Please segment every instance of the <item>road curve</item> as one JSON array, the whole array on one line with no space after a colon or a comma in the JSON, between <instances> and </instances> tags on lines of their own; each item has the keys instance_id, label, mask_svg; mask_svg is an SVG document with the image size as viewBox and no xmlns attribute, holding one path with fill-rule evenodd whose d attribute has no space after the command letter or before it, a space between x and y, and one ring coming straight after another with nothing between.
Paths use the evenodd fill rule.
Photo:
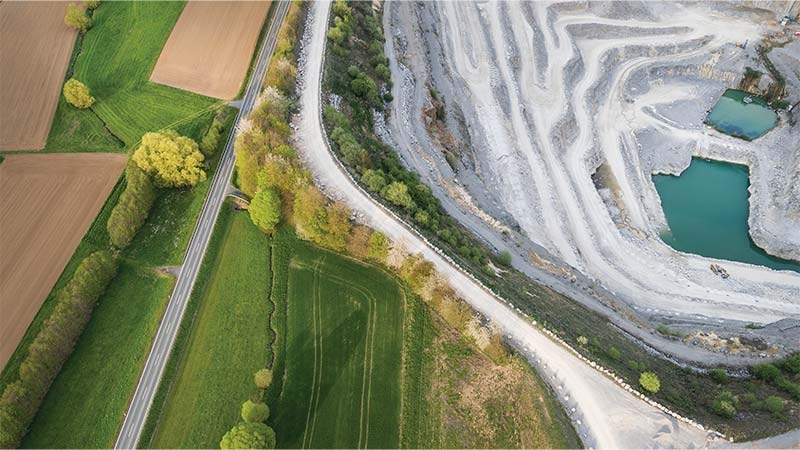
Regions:
<instances>
[{"instance_id":1,"label":"road curve","mask_svg":"<svg viewBox=\"0 0 800 450\"><path fill-rule=\"evenodd\" d=\"M229 136L194 231L189 243L178 277L137 386L116 441L115 448L120 449L135 448L139 438L179 329L181 321L189 299L219 212L226 195L234 166L234 157L233 148L236 134L232 132ZM268 32L260 51L234 124L238 125L239 121L249 113L262 87L268 63L272 56L280 26L286 16L289 5L289 1L279 1L276 6L276 12L269 26Z\"/></svg>"},{"instance_id":2,"label":"road curve","mask_svg":"<svg viewBox=\"0 0 800 450\"><path fill-rule=\"evenodd\" d=\"M603 374L585 363L569 350L556 342L462 271L395 216L378 204L352 180L330 151L321 120L321 78L326 40L326 33L330 3L321 0L310 7L300 71L302 91L299 102L300 112L295 122L296 142L300 152L327 193L346 202L356 212L361 214L370 225L384 233L394 241L401 243L412 253L420 253L435 266L457 292L477 310L499 325L510 341L538 368L540 373L553 388L570 415L586 447L603 448L701 447L711 444L719 445L711 434L672 417L630 393Z\"/></svg>"}]
</instances>

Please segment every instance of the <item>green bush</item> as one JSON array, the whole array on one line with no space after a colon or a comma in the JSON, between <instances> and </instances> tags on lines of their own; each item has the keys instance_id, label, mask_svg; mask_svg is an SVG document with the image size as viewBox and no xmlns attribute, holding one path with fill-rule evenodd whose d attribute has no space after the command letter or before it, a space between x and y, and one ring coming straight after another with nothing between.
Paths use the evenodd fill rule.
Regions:
<instances>
[{"instance_id":1,"label":"green bush","mask_svg":"<svg viewBox=\"0 0 800 450\"><path fill-rule=\"evenodd\" d=\"M722 400L715 400L712 406L712 411L716 414L720 416L728 419L733 418L736 414L736 408L730 403L726 401Z\"/></svg>"},{"instance_id":2,"label":"green bush","mask_svg":"<svg viewBox=\"0 0 800 450\"><path fill-rule=\"evenodd\" d=\"M783 412L784 408L784 400L779 397L775 396L768 396L764 401L764 409L773 414L774 415L779 416Z\"/></svg>"},{"instance_id":3,"label":"green bush","mask_svg":"<svg viewBox=\"0 0 800 450\"><path fill-rule=\"evenodd\" d=\"M264 422L269 416L269 408L266 404L259 402L255 402L248 400L243 403L241 410L241 417L245 422L254 423Z\"/></svg>"},{"instance_id":4,"label":"green bush","mask_svg":"<svg viewBox=\"0 0 800 450\"><path fill-rule=\"evenodd\" d=\"M714 368L709 373L713 381L719 384L724 384L729 381L729 377L727 373L724 369L718 368Z\"/></svg>"},{"instance_id":5,"label":"green bush","mask_svg":"<svg viewBox=\"0 0 800 450\"><path fill-rule=\"evenodd\" d=\"M218 145L220 136L224 126L218 119L214 119L211 125L201 141L200 146L200 150L204 155L209 156L215 152Z\"/></svg>"},{"instance_id":6,"label":"green bush","mask_svg":"<svg viewBox=\"0 0 800 450\"><path fill-rule=\"evenodd\" d=\"M660 381L658 377L655 373L651 372L642 372L640 376L639 383L644 389L652 393L657 393L660 389Z\"/></svg>"},{"instance_id":7,"label":"green bush","mask_svg":"<svg viewBox=\"0 0 800 450\"><path fill-rule=\"evenodd\" d=\"M769 382L773 382L777 380L780 375L780 370L771 363L766 363L754 365L751 370L754 376L759 379Z\"/></svg>"}]
</instances>

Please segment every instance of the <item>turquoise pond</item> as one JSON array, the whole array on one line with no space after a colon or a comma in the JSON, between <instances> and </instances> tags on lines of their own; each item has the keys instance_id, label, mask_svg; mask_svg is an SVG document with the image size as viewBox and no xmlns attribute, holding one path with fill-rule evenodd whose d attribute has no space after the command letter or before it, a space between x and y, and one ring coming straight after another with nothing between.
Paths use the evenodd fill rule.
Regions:
<instances>
[{"instance_id":1,"label":"turquoise pond","mask_svg":"<svg viewBox=\"0 0 800 450\"><path fill-rule=\"evenodd\" d=\"M777 115L767 104L763 98L741 91L728 89L720 98L708 115L705 122L721 132L747 140L753 140L763 135L773 128L777 122Z\"/></svg>"},{"instance_id":2,"label":"turquoise pond","mask_svg":"<svg viewBox=\"0 0 800 450\"><path fill-rule=\"evenodd\" d=\"M748 199L749 171L748 166L694 158L689 167L680 176L664 175L654 175L653 180L659 195L670 230L661 236L665 243L680 251L714 258L737 261L764 266L779 270L789 270L800 272L800 263L784 260L767 254L753 243L748 232L749 203Z\"/></svg>"}]
</instances>

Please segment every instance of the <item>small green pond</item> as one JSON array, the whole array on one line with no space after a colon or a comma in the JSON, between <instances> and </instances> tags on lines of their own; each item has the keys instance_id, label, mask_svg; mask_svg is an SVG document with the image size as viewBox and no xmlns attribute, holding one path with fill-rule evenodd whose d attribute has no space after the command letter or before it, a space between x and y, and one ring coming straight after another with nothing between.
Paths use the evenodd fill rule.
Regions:
<instances>
[{"instance_id":1,"label":"small green pond","mask_svg":"<svg viewBox=\"0 0 800 450\"><path fill-rule=\"evenodd\" d=\"M777 114L771 109L763 98L738 90L728 89L720 98L708 115L705 122L721 132L747 140L753 140L763 135L773 128L777 122Z\"/></svg>"},{"instance_id":2,"label":"small green pond","mask_svg":"<svg viewBox=\"0 0 800 450\"><path fill-rule=\"evenodd\" d=\"M670 229L661 236L666 243L677 250L709 257L736 261L765 266L779 270L789 270L800 272L800 263L793 262L770 256L752 242L748 230L749 203L748 199L749 171L747 166L697 158L693 158L689 167L680 176L664 175L653 175L653 181L661 199L662 206Z\"/></svg>"}]
</instances>

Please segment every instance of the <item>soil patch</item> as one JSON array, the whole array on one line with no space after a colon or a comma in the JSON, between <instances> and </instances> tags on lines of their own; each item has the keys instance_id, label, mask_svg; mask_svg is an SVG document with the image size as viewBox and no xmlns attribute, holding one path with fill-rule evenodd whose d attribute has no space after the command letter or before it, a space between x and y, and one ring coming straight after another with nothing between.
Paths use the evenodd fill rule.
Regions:
<instances>
[{"instance_id":1,"label":"soil patch","mask_svg":"<svg viewBox=\"0 0 800 450\"><path fill-rule=\"evenodd\" d=\"M0 166L0 271L0 366L4 366L50 291L118 179L125 164L126 154L41 154L9 155Z\"/></svg>"},{"instance_id":2,"label":"soil patch","mask_svg":"<svg viewBox=\"0 0 800 450\"><path fill-rule=\"evenodd\" d=\"M67 27L63 21L66 10L66 2L23 2L0 2L0 71L0 110L4 116L0 123L0 150L38 150L44 147L58 102L61 88L76 36L76 31Z\"/></svg>"},{"instance_id":3,"label":"soil patch","mask_svg":"<svg viewBox=\"0 0 800 450\"><path fill-rule=\"evenodd\" d=\"M164 48L150 77L151 81L215 98L232 99L238 92L245 76L263 24L271 2L216 2L190 1L185 7Z\"/></svg>"}]
</instances>

